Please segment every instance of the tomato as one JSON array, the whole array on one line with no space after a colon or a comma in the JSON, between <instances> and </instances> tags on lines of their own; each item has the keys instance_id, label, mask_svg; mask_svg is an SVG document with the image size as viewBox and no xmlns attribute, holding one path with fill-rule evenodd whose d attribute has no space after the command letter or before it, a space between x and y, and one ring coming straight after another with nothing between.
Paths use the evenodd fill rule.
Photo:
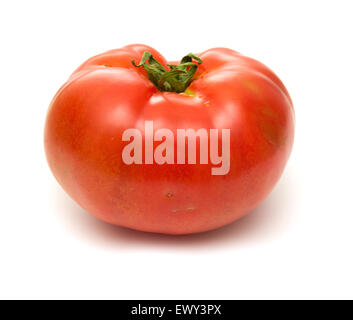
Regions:
<instances>
[{"instance_id":1,"label":"tomato","mask_svg":"<svg viewBox=\"0 0 353 320\"><path fill-rule=\"evenodd\" d=\"M164 57L154 49L145 45L131 45L95 56L82 64L59 90L52 101L47 114L44 143L48 163L56 179L66 192L83 208L100 219L113 224L143 231L170 234L185 234L202 232L226 225L250 212L267 196L280 177L291 151L294 135L294 110L288 92L277 76L262 63L225 48L213 48L199 54L186 56L180 63L169 66ZM178 144L178 134L190 129L197 133L196 142L186 135L184 143ZM220 163L219 158L223 151L224 163Z\"/></svg>"}]
</instances>

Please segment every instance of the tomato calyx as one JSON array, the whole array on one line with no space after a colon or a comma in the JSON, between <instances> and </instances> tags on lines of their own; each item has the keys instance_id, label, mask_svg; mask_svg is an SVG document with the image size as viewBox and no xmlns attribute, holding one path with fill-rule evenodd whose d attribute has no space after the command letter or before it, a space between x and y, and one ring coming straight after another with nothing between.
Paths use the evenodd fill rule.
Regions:
<instances>
[{"instance_id":1,"label":"tomato calyx","mask_svg":"<svg viewBox=\"0 0 353 320\"><path fill-rule=\"evenodd\" d=\"M155 60L151 52L145 51L141 59L140 63L136 65L135 61L132 59L132 64L136 67L143 67L147 71L149 80L156 86L159 91L164 91L180 93L184 92L188 87L193 80L193 77L197 70L198 66L202 61L199 57L191 53L183 57L180 64L173 65L171 64L167 64L170 69L168 72L157 60ZM197 63L193 62L194 59Z\"/></svg>"}]
</instances>

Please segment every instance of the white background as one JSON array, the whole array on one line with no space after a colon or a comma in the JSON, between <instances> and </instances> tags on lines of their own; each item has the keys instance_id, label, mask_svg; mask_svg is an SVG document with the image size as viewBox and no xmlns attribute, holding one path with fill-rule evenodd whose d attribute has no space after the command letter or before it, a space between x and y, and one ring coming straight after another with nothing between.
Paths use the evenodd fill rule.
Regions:
<instances>
[{"instance_id":1,"label":"white background","mask_svg":"<svg viewBox=\"0 0 353 320\"><path fill-rule=\"evenodd\" d=\"M170 299L325 298L353 298L353 210L352 155L353 109L353 53L352 40L353 22L351 1L135 1L3 1L0 5L0 86L1 120L0 130L1 148L0 257L0 298L59 298ZM199 52L215 46L229 47L264 62L277 73L289 90L295 105L297 123L294 149L284 174L272 193L252 214L223 229L198 235L176 237L136 232L108 225L97 220L78 207L57 184L46 164L43 147L43 127L48 104L59 87L79 64L92 55L133 43L144 43L154 47L172 61L189 52Z\"/></svg>"}]
</instances>

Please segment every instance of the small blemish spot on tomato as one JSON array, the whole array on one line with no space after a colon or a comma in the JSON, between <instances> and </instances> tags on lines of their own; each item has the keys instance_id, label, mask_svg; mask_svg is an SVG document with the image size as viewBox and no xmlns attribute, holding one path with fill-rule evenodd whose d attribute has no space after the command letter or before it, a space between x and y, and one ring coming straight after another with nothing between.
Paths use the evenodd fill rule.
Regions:
<instances>
[{"instance_id":1,"label":"small blemish spot on tomato","mask_svg":"<svg viewBox=\"0 0 353 320\"><path fill-rule=\"evenodd\" d=\"M197 210L196 209L196 207L192 206L191 206L187 207L187 208L183 210L184 209L172 209L171 212L174 213L189 211Z\"/></svg>"},{"instance_id":2,"label":"small blemish spot on tomato","mask_svg":"<svg viewBox=\"0 0 353 320\"><path fill-rule=\"evenodd\" d=\"M170 199L174 196L174 194L170 192L169 192L165 194L166 197Z\"/></svg>"}]
</instances>

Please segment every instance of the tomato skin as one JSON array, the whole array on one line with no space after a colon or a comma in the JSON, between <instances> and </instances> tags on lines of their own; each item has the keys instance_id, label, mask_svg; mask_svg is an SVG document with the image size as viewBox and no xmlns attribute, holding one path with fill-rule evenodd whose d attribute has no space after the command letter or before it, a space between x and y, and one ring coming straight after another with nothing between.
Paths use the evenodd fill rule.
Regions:
<instances>
[{"instance_id":1,"label":"tomato skin","mask_svg":"<svg viewBox=\"0 0 353 320\"><path fill-rule=\"evenodd\" d=\"M131 64L131 60L139 61L144 51L150 51L156 59L165 66L167 62L156 50L144 45L131 45L120 49L112 50L89 59L77 69L55 96L49 108L46 121L44 142L47 159L54 176L63 188L80 206L100 219L113 224L143 231L171 234L184 234L202 232L226 225L250 212L268 195L280 177L290 154L294 137L294 110L288 92L275 74L262 64L229 49L221 48L211 49L197 55L204 61L197 70L196 78L187 90L193 95L161 92L149 81L143 68L136 68ZM230 129L231 135L230 162L231 166L228 174L221 176L210 175L213 164L154 164L125 165L122 160L122 151L127 142L122 142L122 134L126 128L139 128L142 133L144 120L153 120L155 129L167 128L173 131L184 128Z\"/></svg>"}]
</instances>

